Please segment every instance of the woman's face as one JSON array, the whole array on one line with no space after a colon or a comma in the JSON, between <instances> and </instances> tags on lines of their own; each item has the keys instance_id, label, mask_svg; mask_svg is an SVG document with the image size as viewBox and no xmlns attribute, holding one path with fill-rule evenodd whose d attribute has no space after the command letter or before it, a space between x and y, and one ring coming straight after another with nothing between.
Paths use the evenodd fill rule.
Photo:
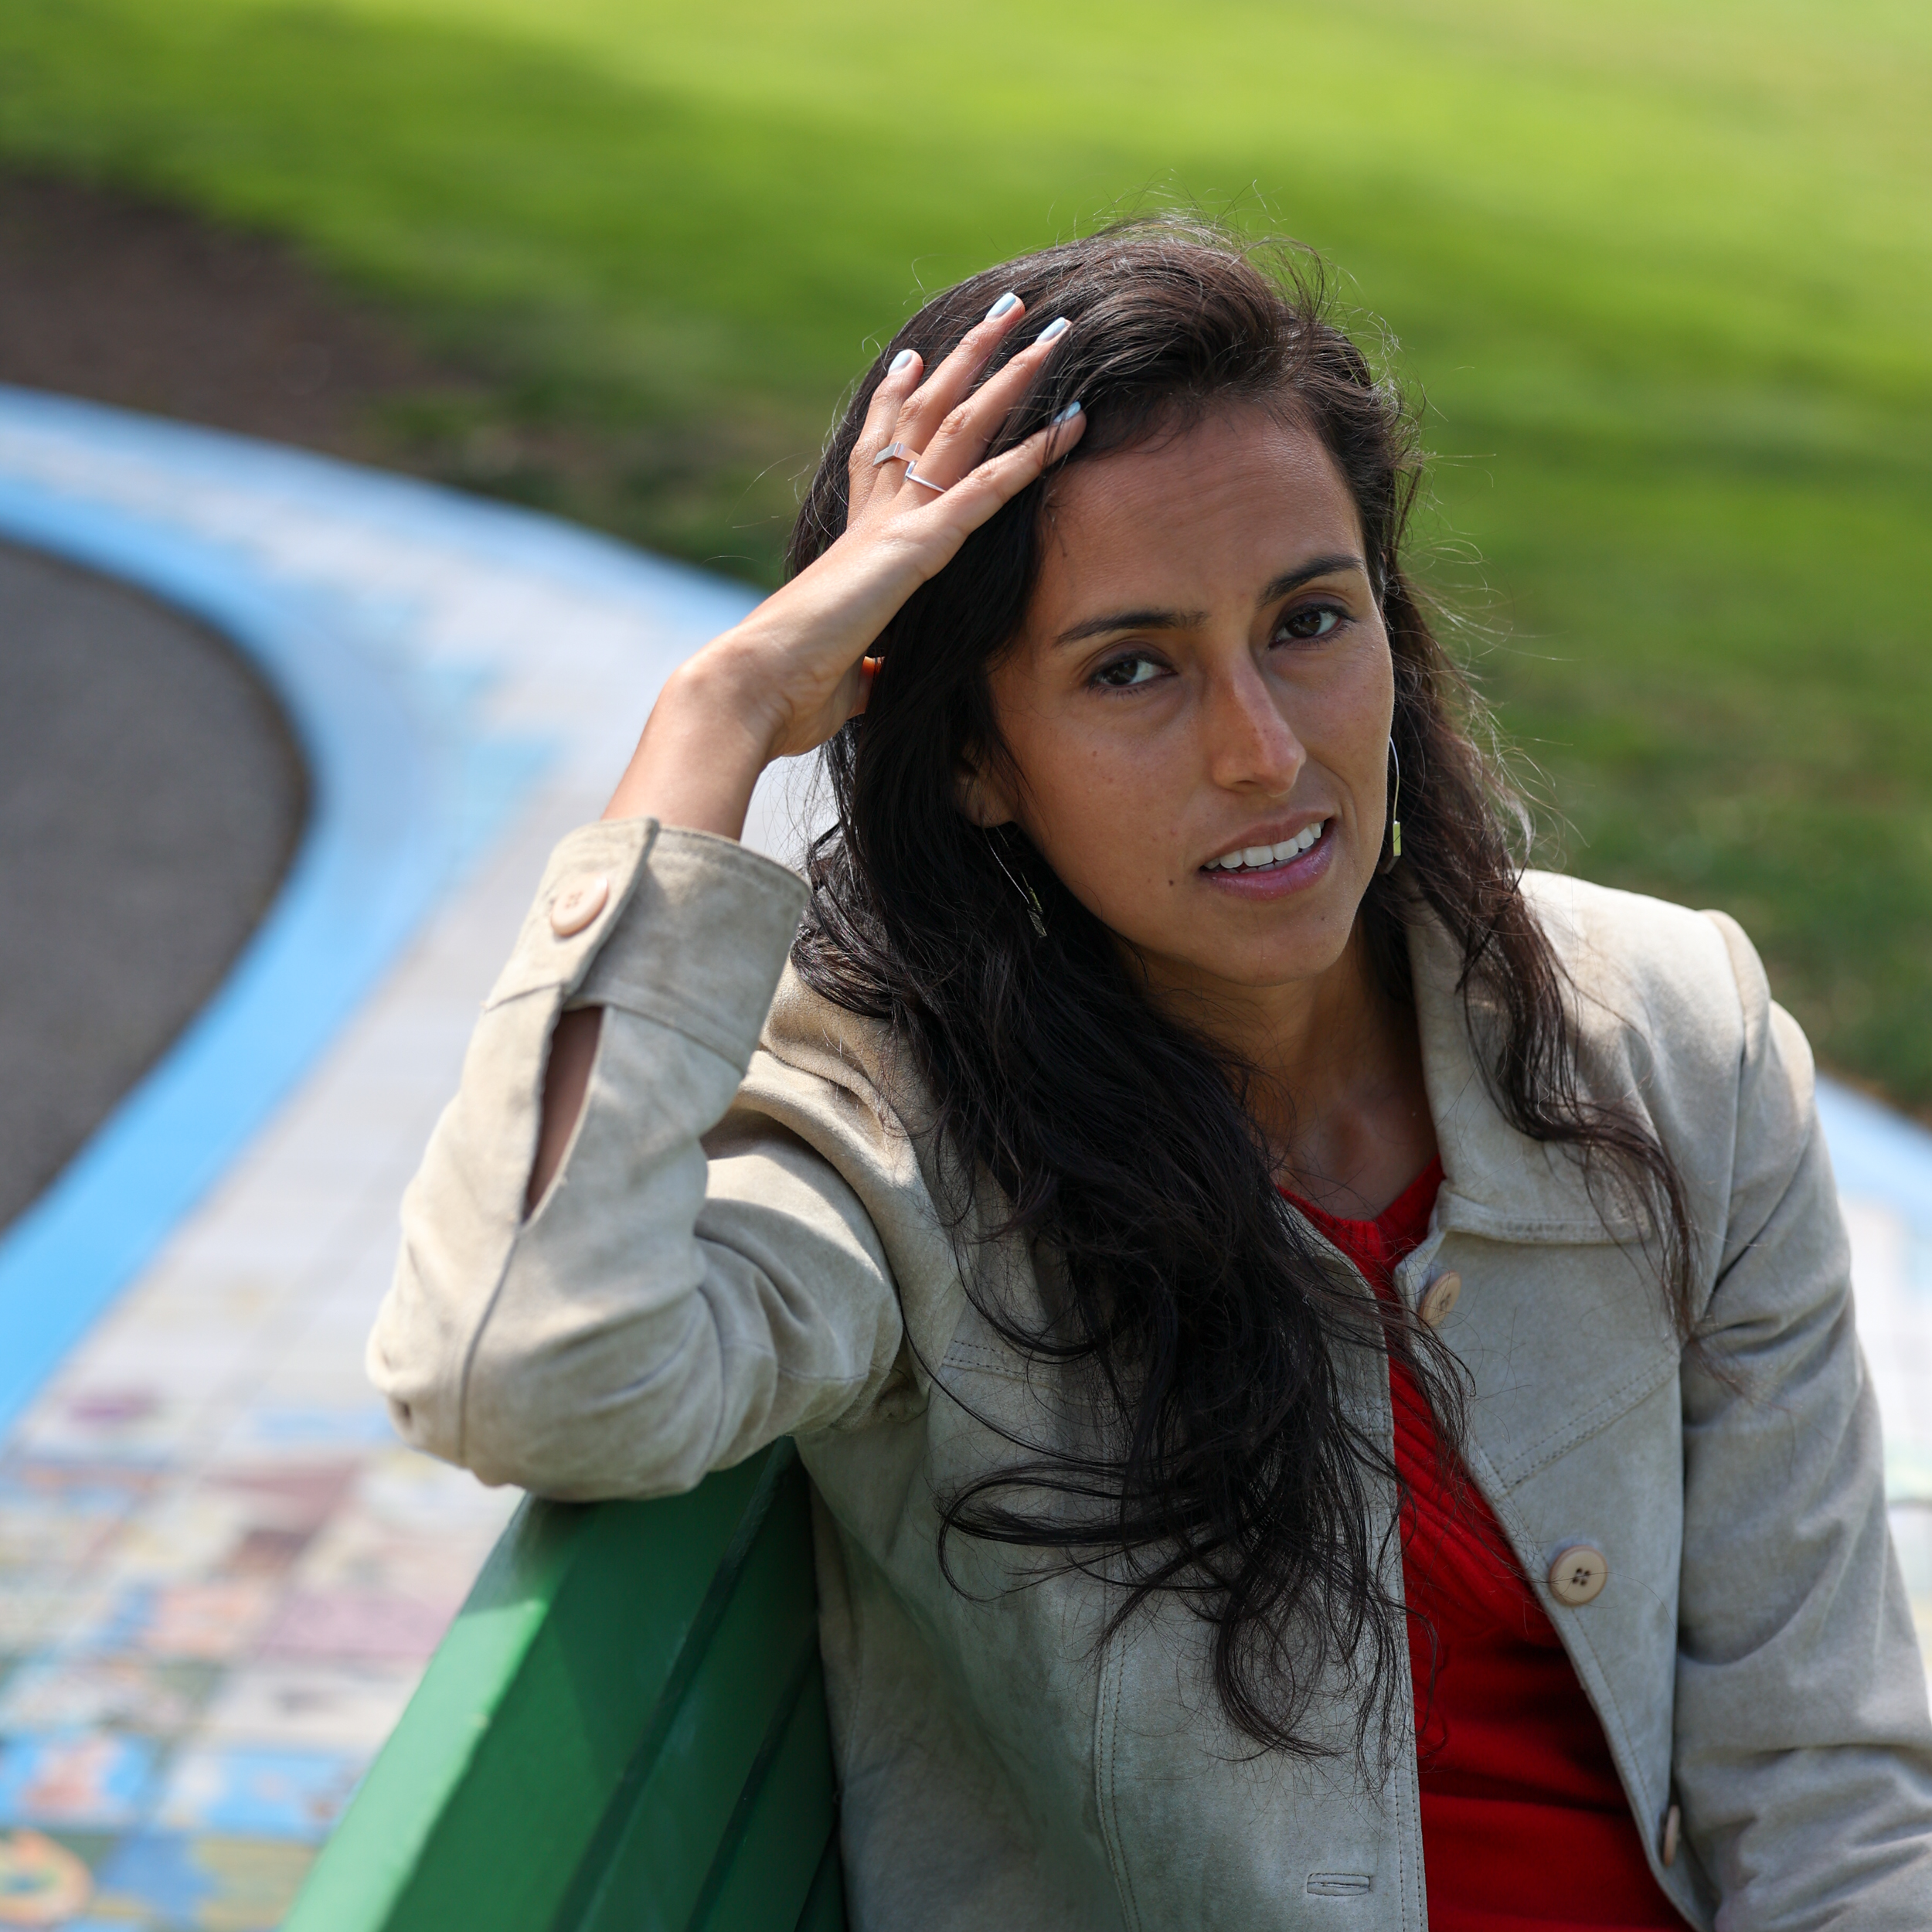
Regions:
<instances>
[{"instance_id":1,"label":"woman's face","mask_svg":"<svg viewBox=\"0 0 1932 1932\"><path fill-rule=\"evenodd\" d=\"M1037 589L1019 641L991 674L992 703L1020 783L981 781L975 812L986 822L1016 818L1068 889L1143 958L1156 987L1206 993L1264 990L1317 979L1340 960L1383 846L1393 690L1390 649L1374 597L1355 505L1330 457L1315 438L1256 406L1221 412L1181 436L1071 468L1052 493Z\"/></svg>"}]
</instances>

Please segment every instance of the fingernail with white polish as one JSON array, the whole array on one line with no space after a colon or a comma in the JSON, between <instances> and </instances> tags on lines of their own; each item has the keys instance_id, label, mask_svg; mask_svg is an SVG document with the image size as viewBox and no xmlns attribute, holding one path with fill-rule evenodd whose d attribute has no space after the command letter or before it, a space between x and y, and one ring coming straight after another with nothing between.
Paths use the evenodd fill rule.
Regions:
<instances>
[{"instance_id":1,"label":"fingernail with white polish","mask_svg":"<svg viewBox=\"0 0 1932 1932\"><path fill-rule=\"evenodd\" d=\"M1071 422L1083 413L1083 406L1078 400L1070 403L1051 418L1049 427L1060 427Z\"/></svg>"},{"instance_id":2,"label":"fingernail with white polish","mask_svg":"<svg viewBox=\"0 0 1932 1932\"><path fill-rule=\"evenodd\" d=\"M896 375L910 365L915 359L916 352L910 348L902 349L893 359L886 372L889 375Z\"/></svg>"},{"instance_id":3,"label":"fingernail with white polish","mask_svg":"<svg viewBox=\"0 0 1932 1932\"><path fill-rule=\"evenodd\" d=\"M1019 299L1016 294L1010 291L1002 295L990 308L985 319L989 321L997 319L1008 314L1018 305Z\"/></svg>"},{"instance_id":4,"label":"fingernail with white polish","mask_svg":"<svg viewBox=\"0 0 1932 1932\"><path fill-rule=\"evenodd\" d=\"M1052 341L1065 332L1070 326L1069 320L1063 316L1055 319L1046 326L1036 339L1036 346Z\"/></svg>"}]
</instances>

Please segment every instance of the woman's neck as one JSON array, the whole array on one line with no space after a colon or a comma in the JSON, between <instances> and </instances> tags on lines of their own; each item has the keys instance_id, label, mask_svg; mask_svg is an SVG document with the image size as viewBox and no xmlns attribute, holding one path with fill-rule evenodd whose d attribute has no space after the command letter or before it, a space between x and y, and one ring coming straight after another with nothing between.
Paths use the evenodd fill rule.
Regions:
<instances>
[{"instance_id":1,"label":"woman's neck","mask_svg":"<svg viewBox=\"0 0 1932 1932\"><path fill-rule=\"evenodd\" d=\"M1267 1138L1280 1184L1340 1216L1367 1219L1381 1213L1437 1155L1437 1141L1423 1077L1420 1039L1413 1005L1391 998L1373 972L1358 926L1343 954L1324 975L1271 987L1162 986L1150 979L1150 992L1174 1016L1206 1035L1255 1073L1248 1102Z\"/></svg>"}]
</instances>

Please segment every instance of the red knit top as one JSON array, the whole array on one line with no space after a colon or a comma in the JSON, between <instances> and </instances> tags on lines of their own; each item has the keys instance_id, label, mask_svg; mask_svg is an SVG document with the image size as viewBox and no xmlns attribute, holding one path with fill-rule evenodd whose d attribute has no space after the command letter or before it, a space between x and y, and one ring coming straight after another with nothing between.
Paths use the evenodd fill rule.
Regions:
<instances>
[{"instance_id":1,"label":"red knit top","mask_svg":"<svg viewBox=\"0 0 1932 1932\"><path fill-rule=\"evenodd\" d=\"M1402 1523L1406 1599L1435 1631L1410 1622L1428 1917L1432 1932L1573 1932L1575 1927L1681 1928L1685 1923L1652 1877L1600 1723L1547 1616L1515 1565L1495 1515L1471 1485L1452 1497L1440 1478L1433 1415L1411 1372L1391 1362L1395 1459L1408 1492ZM1375 1221L1342 1220L1291 1195L1294 1205L1354 1263L1379 1295L1392 1296L1393 1269L1423 1238L1443 1174L1436 1161Z\"/></svg>"}]
</instances>

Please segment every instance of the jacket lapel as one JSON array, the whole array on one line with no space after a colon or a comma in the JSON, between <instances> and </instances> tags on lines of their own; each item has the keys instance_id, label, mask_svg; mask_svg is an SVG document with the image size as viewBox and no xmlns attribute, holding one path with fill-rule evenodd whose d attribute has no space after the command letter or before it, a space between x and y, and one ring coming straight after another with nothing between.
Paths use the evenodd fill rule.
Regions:
<instances>
[{"instance_id":1,"label":"jacket lapel","mask_svg":"<svg viewBox=\"0 0 1932 1932\"><path fill-rule=\"evenodd\" d=\"M1538 1142L1513 1128L1498 1107L1476 1059L1464 1001L1458 988L1461 968L1459 949L1433 916L1423 913L1409 928L1410 955L1426 1087L1445 1175L1437 1211L1437 1228L1505 1242L1570 1245L1626 1240L1639 1233L1638 1222L1610 1199L1594 1200L1581 1162L1566 1148ZM1592 1060L1586 1035L1583 1058L1586 1069Z\"/></svg>"}]
</instances>

